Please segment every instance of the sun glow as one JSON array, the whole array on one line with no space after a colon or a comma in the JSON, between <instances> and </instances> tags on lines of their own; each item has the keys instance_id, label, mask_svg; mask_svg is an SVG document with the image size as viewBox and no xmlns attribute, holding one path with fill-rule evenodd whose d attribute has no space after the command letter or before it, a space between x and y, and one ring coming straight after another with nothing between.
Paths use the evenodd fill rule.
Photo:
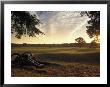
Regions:
<instances>
[{"instance_id":1,"label":"sun glow","mask_svg":"<svg viewBox=\"0 0 110 87\"><path fill-rule=\"evenodd\" d=\"M94 41L97 43L100 43L100 35L94 37Z\"/></svg>"}]
</instances>

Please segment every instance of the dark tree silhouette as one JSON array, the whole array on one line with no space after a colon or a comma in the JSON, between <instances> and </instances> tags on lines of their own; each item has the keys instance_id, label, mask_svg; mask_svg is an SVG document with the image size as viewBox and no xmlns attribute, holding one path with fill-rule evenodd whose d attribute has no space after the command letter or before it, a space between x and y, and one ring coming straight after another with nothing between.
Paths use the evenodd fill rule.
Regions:
<instances>
[{"instance_id":1,"label":"dark tree silhouette","mask_svg":"<svg viewBox=\"0 0 110 87\"><path fill-rule=\"evenodd\" d=\"M86 30L88 35L89 35L90 38L92 38L96 36L99 36L100 34L100 11L82 11L81 14L81 16L84 16L85 15L89 17L90 19L88 22L89 25L85 27L88 29Z\"/></svg>"},{"instance_id":2,"label":"dark tree silhouette","mask_svg":"<svg viewBox=\"0 0 110 87\"><path fill-rule=\"evenodd\" d=\"M78 47L80 47L85 43L87 42L81 37L76 38L75 40L78 45Z\"/></svg>"},{"instance_id":3,"label":"dark tree silhouette","mask_svg":"<svg viewBox=\"0 0 110 87\"><path fill-rule=\"evenodd\" d=\"M36 15L32 15L27 11L12 11L11 14L11 33L15 33L14 34L16 38L21 39L22 36L24 35L28 35L30 38L30 36L33 37L37 35L38 34L45 34L39 30L36 26L36 25L40 25L41 22L40 21L37 17Z\"/></svg>"}]
</instances>

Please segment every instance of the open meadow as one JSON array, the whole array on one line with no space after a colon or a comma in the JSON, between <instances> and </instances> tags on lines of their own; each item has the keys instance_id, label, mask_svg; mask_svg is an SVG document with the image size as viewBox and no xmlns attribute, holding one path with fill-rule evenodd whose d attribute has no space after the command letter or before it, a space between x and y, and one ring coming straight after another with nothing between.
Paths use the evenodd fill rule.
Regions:
<instances>
[{"instance_id":1,"label":"open meadow","mask_svg":"<svg viewBox=\"0 0 110 87\"><path fill-rule=\"evenodd\" d=\"M31 52L35 59L46 64L45 66L41 67L37 67L37 68L33 66L33 67L26 66L24 67L12 67L11 72L11 76L18 77L99 77L100 75L100 48L88 48L84 47L80 48L76 47L12 47L11 54L16 53L21 53L19 54L26 52L26 51Z\"/></svg>"}]
</instances>

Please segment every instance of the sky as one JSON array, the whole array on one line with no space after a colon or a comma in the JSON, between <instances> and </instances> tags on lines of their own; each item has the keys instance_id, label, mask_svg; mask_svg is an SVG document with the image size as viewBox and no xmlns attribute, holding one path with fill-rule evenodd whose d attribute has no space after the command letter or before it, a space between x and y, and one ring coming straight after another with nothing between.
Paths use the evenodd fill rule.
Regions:
<instances>
[{"instance_id":1,"label":"sky","mask_svg":"<svg viewBox=\"0 0 110 87\"><path fill-rule=\"evenodd\" d=\"M35 37L24 37L24 36L20 39L15 38L12 34L11 39L12 43L16 43L23 44L21 43L34 44L53 44L70 43L74 43L76 38L81 37L83 37L87 43L91 42L91 40L87 34L86 31L87 21L90 20L87 16L83 16L83 17L80 16L80 12L76 11L33 11L35 12L30 12L30 14L36 14L39 19L42 23L40 26L35 26L38 27L43 33L44 31L45 35L38 35Z\"/></svg>"}]
</instances>

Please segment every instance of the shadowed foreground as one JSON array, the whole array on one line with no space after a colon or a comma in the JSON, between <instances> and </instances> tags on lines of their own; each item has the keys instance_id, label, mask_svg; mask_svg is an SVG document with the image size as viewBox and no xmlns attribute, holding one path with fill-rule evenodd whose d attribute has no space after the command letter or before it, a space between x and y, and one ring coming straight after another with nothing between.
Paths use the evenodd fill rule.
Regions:
<instances>
[{"instance_id":1,"label":"shadowed foreground","mask_svg":"<svg viewBox=\"0 0 110 87\"><path fill-rule=\"evenodd\" d=\"M82 48L64 48L33 48L34 49L30 49L34 57L42 64L44 64L44 66L40 67L31 66L13 67L12 65L12 71L11 75L15 77L73 77L96 77L100 76L100 56L99 49L93 48L95 49L89 48L91 49L87 48L88 49ZM12 50L12 54L14 52L22 53L26 51L27 51L28 48L13 48ZM41 50L38 50L39 49Z\"/></svg>"}]
</instances>

